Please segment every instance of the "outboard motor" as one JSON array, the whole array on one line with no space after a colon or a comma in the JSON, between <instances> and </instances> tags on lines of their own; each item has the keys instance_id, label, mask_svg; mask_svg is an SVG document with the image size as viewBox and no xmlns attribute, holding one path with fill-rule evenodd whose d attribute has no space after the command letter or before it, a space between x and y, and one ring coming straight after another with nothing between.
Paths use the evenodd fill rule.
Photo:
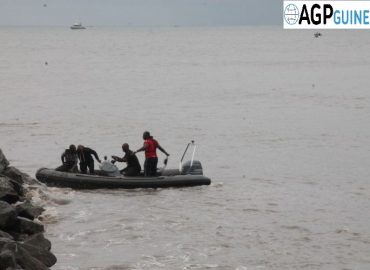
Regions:
<instances>
[{"instance_id":1,"label":"outboard motor","mask_svg":"<svg viewBox=\"0 0 370 270\"><path fill-rule=\"evenodd\" d=\"M180 167L179 169L181 174L184 175L189 175L187 174L194 175L203 175L203 171L202 166L200 161L194 159L196 148L194 141L191 141L187 146L181 159L180 163ZM183 160L187 152L190 147L194 148L193 149L191 160L187 161L183 163Z\"/></svg>"},{"instance_id":2,"label":"outboard motor","mask_svg":"<svg viewBox=\"0 0 370 270\"><path fill-rule=\"evenodd\" d=\"M189 161L184 162L182 165L181 171L180 169L182 175L188 175L186 174L195 175L203 175L203 171L202 167L201 162L197 160L193 160L193 162Z\"/></svg>"}]
</instances>

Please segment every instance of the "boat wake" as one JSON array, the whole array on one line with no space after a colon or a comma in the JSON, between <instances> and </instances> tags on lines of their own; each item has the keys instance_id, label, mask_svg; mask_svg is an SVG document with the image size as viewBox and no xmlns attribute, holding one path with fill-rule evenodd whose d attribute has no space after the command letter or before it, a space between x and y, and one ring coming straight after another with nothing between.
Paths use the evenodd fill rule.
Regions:
<instances>
[{"instance_id":1,"label":"boat wake","mask_svg":"<svg viewBox=\"0 0 370 270\"><path fill-rule=\"evenodd\" d=\"M74 196L74 191L70 189L51 188L41 183L37 183L30 185L26 185L27 193L26 191L25 197L33 203L33 205L41 207L46 210L37 218L41 221L46 224L52 224L58 222L59 218L59 214L57 209L59 205L64 205L69 204L72 200Z\"/></svg>"}]
</instances>

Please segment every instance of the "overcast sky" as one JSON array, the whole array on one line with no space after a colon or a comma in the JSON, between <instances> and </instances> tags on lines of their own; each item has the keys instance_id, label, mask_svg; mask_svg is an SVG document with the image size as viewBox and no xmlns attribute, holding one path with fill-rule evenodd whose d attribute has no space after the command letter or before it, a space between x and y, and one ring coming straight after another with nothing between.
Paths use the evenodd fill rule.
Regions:
<instances>
[{"instance_id":1,"label":"overcast sky","mask_svg":"<svg viewBox=\"0 0 370 270\"><path fill-rule=\"evenodd\" d=\"M184 26L204 26L208 25L215 26L242 25L263 25L280 24L282 15L282 0L0 0L0 25L42 25L59 26L70 25L80 20L84 25L105 26L133 25L134 26L171 26L175 25Z\"/></svg>"}]
</instances>

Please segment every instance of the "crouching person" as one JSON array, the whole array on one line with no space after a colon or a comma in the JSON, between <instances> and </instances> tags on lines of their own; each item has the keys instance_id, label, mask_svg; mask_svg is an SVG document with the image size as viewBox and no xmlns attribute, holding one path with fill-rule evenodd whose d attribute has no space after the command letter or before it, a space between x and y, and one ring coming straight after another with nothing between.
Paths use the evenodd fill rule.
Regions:
<instances>
[{"instance_id":1,"label":"crouching person","mask_svg":"<svg viewBox=\"0 0 370 270\"><path fill-rule=\"evenodd\" d=\"M56 167L56 171L67 172L78 172L78 166L77 168L78 158L76 148L76 146L72 144L72 145L69 146L69 149L67 149L61 154L62 165L57 168Z\"/></svg>"},{"instance_id":2,"label":"crouching person","mask_svg":"<svg viewBox=\"0 0 370 270\"><path fill-rule=\"evenodd\" d=\"M129 149L129 145L125 142L122 146L122 149L125 154L126 155L122 158L121 158L117 156L112 156L113 161L123 162L127 163L127 167L122 170L121 171L122 174L126 176L135 176L139 175L141 170L141 166L137 157L134 152Z\"/></svg>"}]
</instances>

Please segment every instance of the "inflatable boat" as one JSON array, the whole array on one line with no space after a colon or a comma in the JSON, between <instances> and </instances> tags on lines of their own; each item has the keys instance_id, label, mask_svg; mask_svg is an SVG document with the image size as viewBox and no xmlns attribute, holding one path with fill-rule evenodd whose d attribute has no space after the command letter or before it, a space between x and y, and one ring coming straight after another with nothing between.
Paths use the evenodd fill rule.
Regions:
<instances>
[{"instance_id":1,"label":"inflatable boat","mask_svg":"<svg viewBox=\"0 0 370 270\"><path fill-rule=\"evenodd\" d=\"M187 147L180 162L180 169L160 169L156 177L146 177L142 175L131 177L127 177L122 175L116 176L112 176L104 175L104 172L98 170L95 175L67 172L61 172L54 169L42 168L36 172L36 178L47 185L54 187L65 187L77 189L116 189L121 188L125 189L148 188L186 187L194 186L207 185L211 184L211 179L207 177L203 176L203 170L200 161L194 160L195 146L193 140ZM184 163L182 162L190 145L194 145L194 148L191 160Z\"/></svg>"}]
</instances>

